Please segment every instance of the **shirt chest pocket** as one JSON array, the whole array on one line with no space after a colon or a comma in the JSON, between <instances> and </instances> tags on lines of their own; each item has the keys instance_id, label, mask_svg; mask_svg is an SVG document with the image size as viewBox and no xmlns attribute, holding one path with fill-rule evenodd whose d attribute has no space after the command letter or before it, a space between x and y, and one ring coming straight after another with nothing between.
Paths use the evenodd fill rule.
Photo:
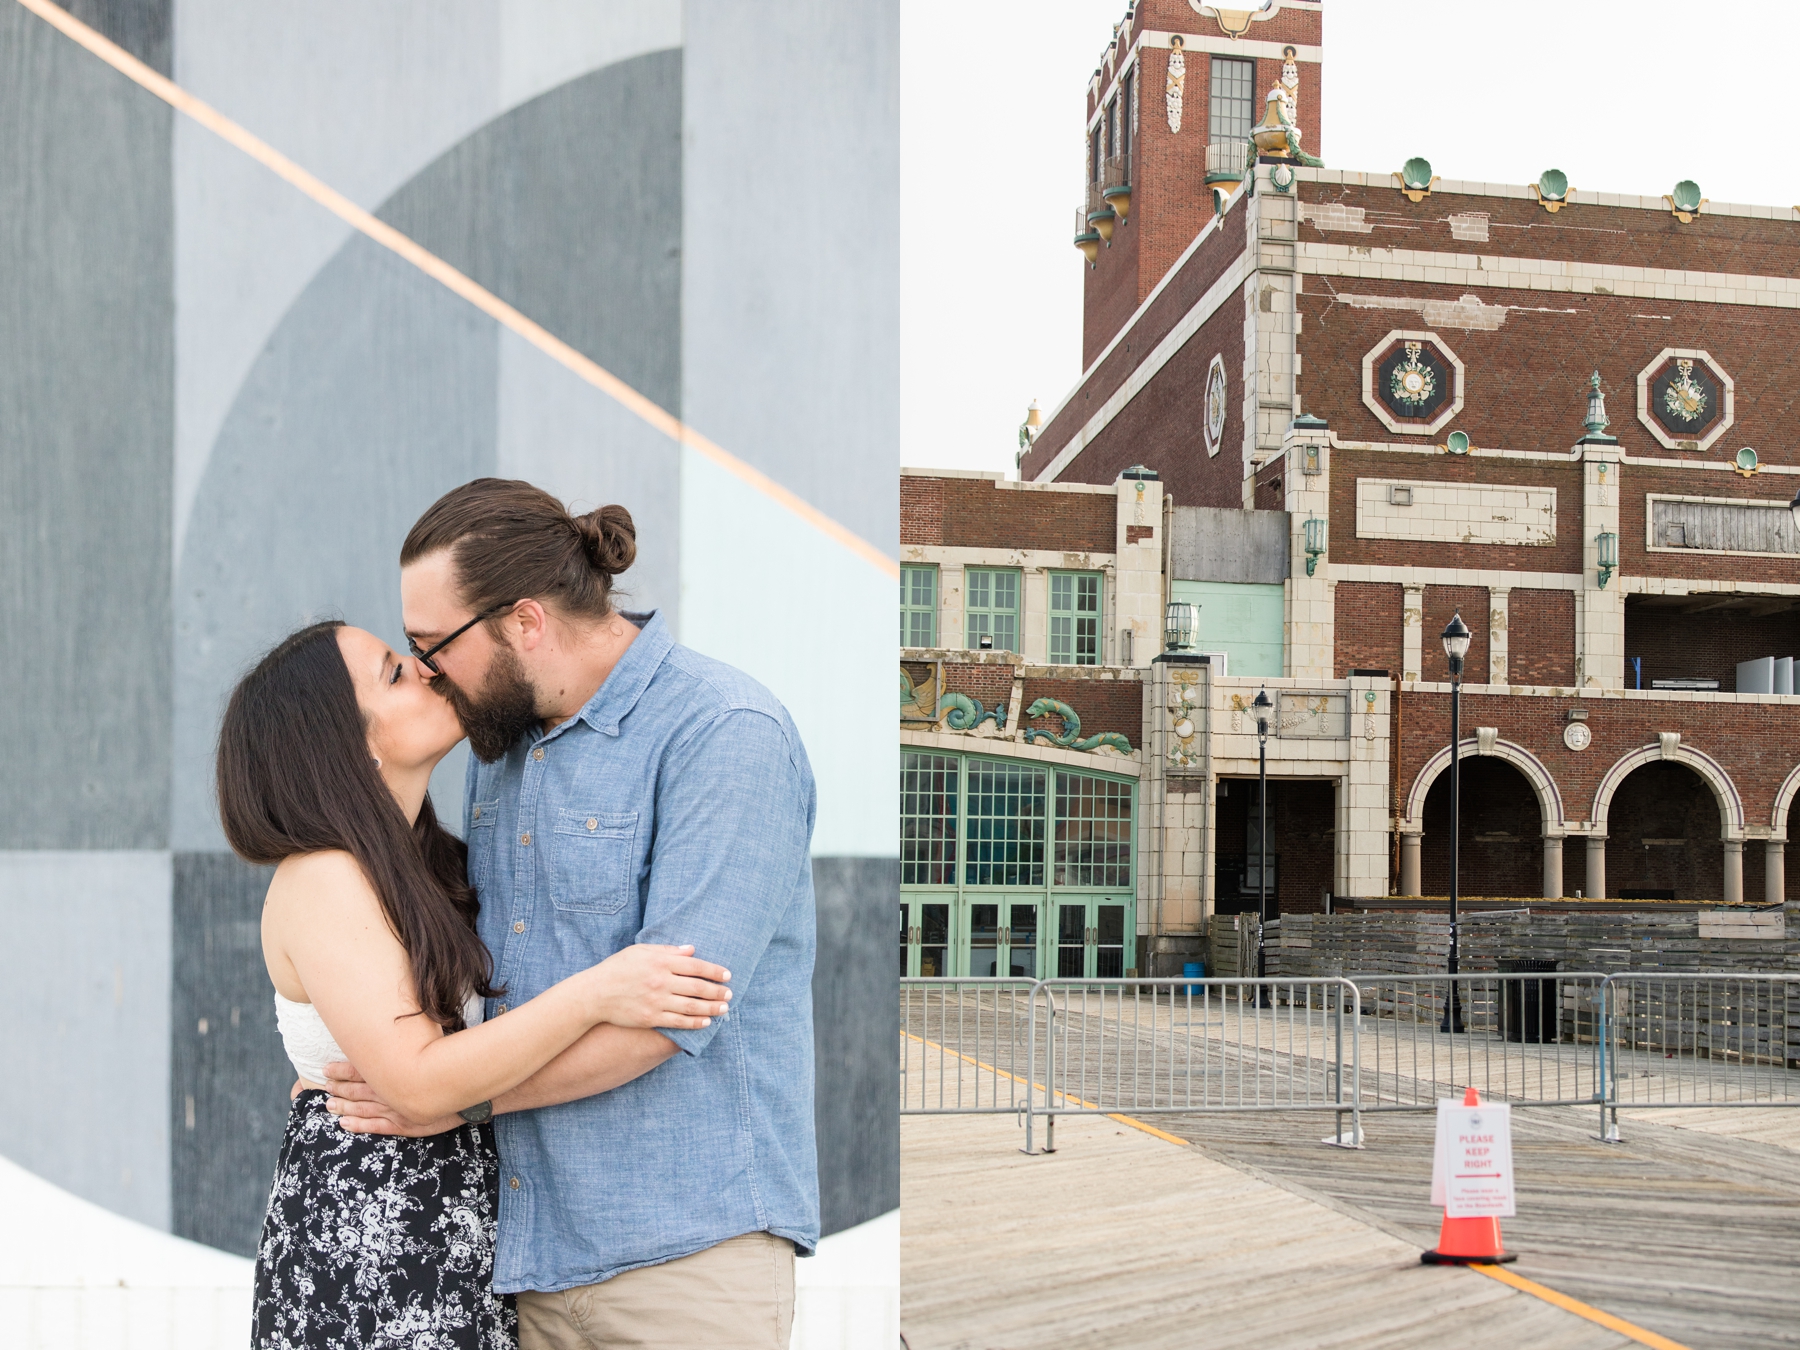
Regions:
<instances>
[{"instance_id":1,"label":"shirt chest pocket","mask_svg":"<svg viewBox=\"0 0 1800 1350\"><path fill-rule=\"evenodd\" d=\"M490 885L495 864L494 860L499 801L476 802L471 811L468 839L468 873L471 886L479 893L485 892Z\"/></svg>"},{"instance_id":2,"label":"shirt chest pocket","mask_svg":"<svg viewBox=\"0 0 1800 1350\"><path fill-rule=\"evenodd\" d=\"M607 813L563 808L558 814L553 841L551 900L558 910L606 914L618 914L635 895L635 840L638 824L638 813Z\"/></svg>"}]
</instances>

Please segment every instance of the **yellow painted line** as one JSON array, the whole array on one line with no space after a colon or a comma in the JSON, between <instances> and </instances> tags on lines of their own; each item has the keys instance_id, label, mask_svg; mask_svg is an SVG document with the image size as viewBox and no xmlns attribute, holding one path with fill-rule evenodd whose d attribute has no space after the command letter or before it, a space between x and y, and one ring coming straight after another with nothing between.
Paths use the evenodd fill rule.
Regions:
<instances>
[{"instance_id":1,"label":"yellow painted line","mask_svg":"<svg viewBox=\"0 0 1800 1350\"><path fill-rule=\"evenodd\" d=\"M730 453L431 252L342 195L247 130L191 94L49 0L17 0L23 7L175 109L250 156L365 236L399 256L618 402L621 406L678 444L687 446L896 581L900 567L895 560L770 477Z\"/></svg>"},{"instance_id":2,"label":"yellow painted line","mask_svg":"<svg viewBox=\"0 0 1800 1350\"><path fill-rule=\"evenodd\" d=\"M1046 1090L1043 1085L1031 1082L966 1055L953 1051L938 1043L908 1032L902 1032L904 1037L1009 1080L1027 1086L1028 1090L1041 1092ZM1159 1129L1128 1115L1108 1113L1107 1118L1139 1130L1162 1140L1185 1147L1191 1147L1191 1142ZM1097 1104L1063 1093L1057 1094L1062 1101L1072 1103L1087 1109L1095 1109Z\"/></svg>"},{"instance_id":3,"label":"yellow painted line","mask_svg":"<svg viewBox=\"0 0 1800 1350\"><path fill-rule=\"evenodd\" d=\"M1489 1264L1473 1264L1469 1268L1620 1334L1640 1344L1660 1350L1690 1350L1685 1345L1640 1327L1519 1275L1501 1266Z\"/></svg>"}]
</instances>

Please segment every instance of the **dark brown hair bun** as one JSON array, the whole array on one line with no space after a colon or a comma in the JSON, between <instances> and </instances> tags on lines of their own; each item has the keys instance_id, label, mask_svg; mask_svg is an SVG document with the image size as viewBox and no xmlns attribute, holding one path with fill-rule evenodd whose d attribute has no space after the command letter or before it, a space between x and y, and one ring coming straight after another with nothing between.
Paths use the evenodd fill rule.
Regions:
<instances>
[{"instance_id":1,"label":"dark brown hair bun","mask_svg":"<svg viewBox=\"0 0 1800 1350\"><path fill-rule=\"evenodd\" d=\"M573 522L582 539L589 560L596 569L615 576L629 569L634 562L636 550L635 526L628 510L623 505L611 504L581 516L573 517Z\"/></svg>"}]
</instances>

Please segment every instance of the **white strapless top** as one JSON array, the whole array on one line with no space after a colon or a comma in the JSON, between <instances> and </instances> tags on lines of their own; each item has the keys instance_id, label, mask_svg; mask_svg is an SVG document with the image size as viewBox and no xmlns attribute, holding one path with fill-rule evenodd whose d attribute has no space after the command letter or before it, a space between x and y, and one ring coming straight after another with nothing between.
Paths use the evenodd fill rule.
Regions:
<instances>
[{"instance_id":1,"label":"white strapless top","mask_svg":"<svg viewBox=\"0 0 1800 1350\"><path fill-rule=\"evenodd\" d=\"M274 997L278 1027L286 1053L299 1078L309 1083L324 1085L324 1066L330 1062L348 1060L313 1004L289 1001L277 992ZM463 1016L466 1026L473 1027L483 1020L483 999L472 994L464 1007Z\"/></svg>"}]
</instances>

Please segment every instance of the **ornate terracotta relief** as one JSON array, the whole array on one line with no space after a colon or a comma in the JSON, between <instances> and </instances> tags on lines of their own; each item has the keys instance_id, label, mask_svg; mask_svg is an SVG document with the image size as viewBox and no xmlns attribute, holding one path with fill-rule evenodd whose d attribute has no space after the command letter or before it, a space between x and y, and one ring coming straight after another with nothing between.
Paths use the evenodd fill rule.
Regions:
<instances>
[{"instance_id":1,"label":"ornate terracotta relief","mask_svg":"<svg viewBox=\"0 0 1800 1350\"><path fill-rule=\"evenodd\" d=\"M1434 332L1391 331L1363 359L1363 402L1391 431L1411 435L1431 435L1446 425L1463 408L1463 364Z\"/></svg>"},{"instance_id":2,"label":"ornate terracotta relief","mask_svg":"<svg viewBox=\"0 0 1800 1350\"><path fill-rule=\"evenodd\" d=\"M1638 418L1662 446L1671 450L1702 452L1711 447L1734 422L1734 385L1730 376L1704 350L1666 348L1638 374Z\"/></svg>"}]
</instances>

